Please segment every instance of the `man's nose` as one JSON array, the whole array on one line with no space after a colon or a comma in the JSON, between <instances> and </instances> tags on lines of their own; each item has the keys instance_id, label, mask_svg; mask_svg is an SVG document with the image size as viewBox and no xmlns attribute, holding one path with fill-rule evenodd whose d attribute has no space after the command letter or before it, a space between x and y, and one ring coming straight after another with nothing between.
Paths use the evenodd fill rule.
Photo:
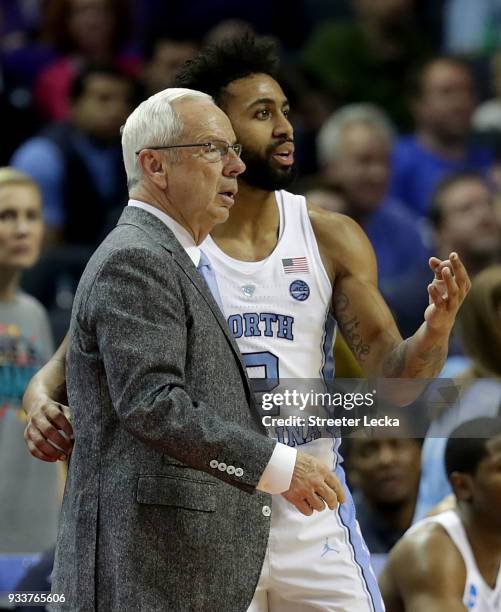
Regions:
<instances>
[{"instance_id":1,"label":"man's nose","mask_svg":"<svg viewBox=\"0 0 501 612\"><path fill-rule=\"evenodd\" d=\"M235 177L242 173L247 168L242 160L234 151L230 150L226 161L223 170L223 174L226 176L230 176Z\"/></svg>"},{"instance_id":2,"label":"man's nose","mask_svg":"<svg viewBox=\"0 0 501 612\"><path fill-rule=\"evenodd\" d=\"M289 140L293 140L293 129L292 125L288 119L285 115L278 115L273 131L273 137L285 137Z\"/></svg>"},{"instance_id":3,"label":"man's nose","mask_svg":"<svg viewBox=\"0 0 501 612\"><path fill-rule=\"evenodd\" d=\"M28 220L24 217L23 216L19 216L16 221L15 230L15 231L17 235L24 235L28 233L29 229L29 224Z\"/></svg>"}]
</instances>

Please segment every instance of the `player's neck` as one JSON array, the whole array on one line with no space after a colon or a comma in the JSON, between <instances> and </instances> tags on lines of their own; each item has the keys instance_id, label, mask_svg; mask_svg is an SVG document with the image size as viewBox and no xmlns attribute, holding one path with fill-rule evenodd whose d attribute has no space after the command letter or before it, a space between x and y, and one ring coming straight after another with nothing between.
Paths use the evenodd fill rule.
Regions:
<instances>
[{"instance_id":1,"label":"player's neck","mask_svg":"<svg viewBox=\"0 0 501 612\"><path fill-rule=\"evenodd\" d=\"M499 571L501 560L501 533L498 525L495 529L486 519L474 515L470 508L460 508L459 512L479 570L487 583L494 588Z\"/></svg>"},{"instance_id":2,"label":"player's neck","mask_svg":"<svg viewBox=\"0 0 501 612\"><path fill-rule=\"evenodd\" d=\"M249 241L253 241L266 234L271 232L275 237L278 233L279 219L279 213L274 192L261 190L251 186L239 179L239 190L227 221L223 224L215 226L210 235L217 241L228 238Z\"/></svg>"}]
</instances>

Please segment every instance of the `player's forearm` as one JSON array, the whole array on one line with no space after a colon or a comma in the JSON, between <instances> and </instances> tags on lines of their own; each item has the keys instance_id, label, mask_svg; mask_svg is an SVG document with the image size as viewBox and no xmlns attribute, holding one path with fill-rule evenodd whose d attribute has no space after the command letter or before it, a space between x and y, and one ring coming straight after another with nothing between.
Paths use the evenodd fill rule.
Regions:
<instances>
[{"instance_id":1,"label":"player's forearm","mask_svg":"<svg viewBox=\"0 0 501 612\"><path fill-rule=\"evenodd\" d=\"M387 378L417 378L428 379L437 376L443 367L447 354L450 330L432 330L425 321L414 335L404 340L392 349L382 363L382 375Z\"/></svg>"},{"instance_id":2,"label":"player's forearm","mask_svg":"<svg viewBox=\"0 0 501 612\"><path fill-rule=\"evenodd\" d=\"M66 404L67 402L66 389L65 366L67 343L67 335L55 353L43 368L40 369L31 380L25 392L23 399L23 408L27 415L37 407L39 403L47 398Z\"/></svg>"}]
</instances>

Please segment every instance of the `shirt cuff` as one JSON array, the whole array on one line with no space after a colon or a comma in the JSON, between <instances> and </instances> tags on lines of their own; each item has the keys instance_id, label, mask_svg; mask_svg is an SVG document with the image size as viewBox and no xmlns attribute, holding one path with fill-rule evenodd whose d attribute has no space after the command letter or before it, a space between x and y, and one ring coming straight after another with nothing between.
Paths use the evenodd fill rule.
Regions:
<instances>
[{"instance_id":1,"label":"shirt cuff","mask_svg":"<svg viewBox=\"0 0 501 612\"><path fill-rule=\"evenodd\" d=\"M264 492L272 494L281 494L289 489L296 461L297 450L281 443L277 443L274 449L271 457L257 485L257 489Z\"/></svg>"}]
</instances>

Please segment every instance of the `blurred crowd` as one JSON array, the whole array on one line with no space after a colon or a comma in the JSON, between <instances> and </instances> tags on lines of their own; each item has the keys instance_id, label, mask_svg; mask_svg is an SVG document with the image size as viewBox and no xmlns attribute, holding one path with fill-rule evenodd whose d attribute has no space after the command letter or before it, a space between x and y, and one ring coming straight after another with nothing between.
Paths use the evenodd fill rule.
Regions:
<instances>
[{"instance_id":1,"label":"blurred crowd","mask_svg":"<svg viewBox=\"0 0 501 612\"><path fill-rule=\"evenodd\" d=\"M22 284L48 308L57 342L65 331L74 289L90 252L114 224L127 196L121 156L119 128L136 102L170 85L179 67L205 45L249 32L275 37L281 48L283 64L282 80L291 101L299 179L294 187L319 205L353 216L366 231L377 254L380 287L395 315L404 337L417 329L428 298L422 288L429 276L427 260L431 252L441 257L457 249L472 276L499 258L501 203L501 48L495 25L500 21L501 1L481 0L472 5L460 0L360 0L269 2L190 2L173 5L156 0L139 1L121 0L4 0L0 6L0 118L1 122L0 166L12 166L32 177L42 192L46 245L38 265L25 275ZM458 340L450 346L453 353L462 353Z\"/></svg>"},{"instance_id":2,"label":"blurred crowd","mask_svg":"<svg viewBox=\"0 0 501 612\"><path fill-rule=\"evenodd\" d=\"M475 284L452 339L445 376L468 379L468 406L478 406L479 416L500 416L501 338L501 203L501 0L253 0L190 0L174 3L156 0L0 0L0 166L14 169L0 177L0 362L0 383L13 380L14 367L40 364L53 346L49 338L41 348L12 350L13 337L53 337L58 343L67 329L75 288L89 255L115 223L128 195L121 155L120 127L138 101L171 85L179 66L210 43L251 32L276 38L282 52L283 82L292 107L298 177L292 189L325 208L352 216L366 231L377 256L380 287L405 337L417 330L427 304L426 284L431 281L428 259L432 253L445 260L452 251L458 252ZM468 414L444 418L427 440L358 440L350 444L348 473L354 486L362 531L372 552L386 554L413 522L451 492L444 473L439 479L445 438ZM24 203L27 241L33 250L13 262L1 243L8 235L13 198ZM0 541L0 553L40 552L53 541L56 526L39 523L47 538L30 533L31 543L21 542L17 549ZM48 324L33 301L16 304L17 329L7 322L9 300L20 285L49 311ZM23 393L20 382L10 395L0 394L0 421ZM42 214L45 225L44 243L39 254L40 231L32 221ZM30 475L47 489L56 475ZM0 457L9 432L0 425ZM480 386L486 377L495 385L486 390ZM479 398L492 398L486 407ZM4 270L16 268L13 278Z\"/></svg>"}]
</instances>

